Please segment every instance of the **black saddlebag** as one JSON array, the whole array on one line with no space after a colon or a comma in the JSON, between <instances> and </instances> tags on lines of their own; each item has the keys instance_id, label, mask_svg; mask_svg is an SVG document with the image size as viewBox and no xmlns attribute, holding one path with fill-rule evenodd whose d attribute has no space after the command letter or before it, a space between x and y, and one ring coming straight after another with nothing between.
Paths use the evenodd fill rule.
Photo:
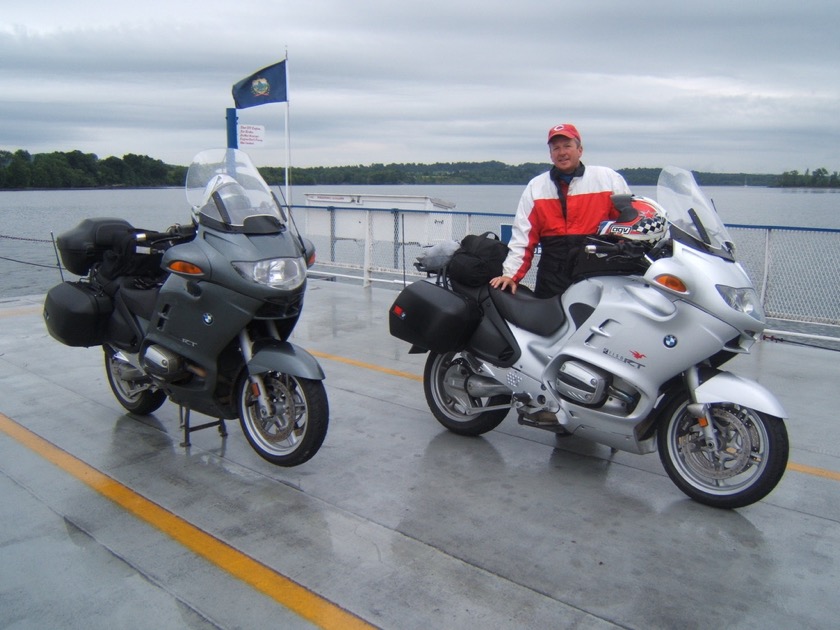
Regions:
<instances>
[{"instance_id":1,"label":"black saddlebag","mask_svg":"<svg viewBox=\"0 0 840 630\"><path fill-rule=\"evenodd\" d=\"M56 244L60 254L62 262L67 270L76 275L82 276L86 275L94 264L102 262L105 252L118 245L126 235L135 230L126 220L118 218L88 218L79 223L76 227L61 234L56 239Z\"/></svg>"},{"instance_id":2,"label":"black saddlebag","mask_svg":"<svg viewBox=\"0 0 840 630\"><path fill-rule=\"evenodd\" d=\"M475 301L429 281L417 281L405 288L397 297L389 311L389 328L392 336L422 348L439 353L462 350L477 326L480 319L480 311Z\"/></svg>"},{"instance_id":3,"label":"black saddlebag","mask_svg":"<svg viewBox=\"0 0 840 630\"><path fill-rule=\"evenodd\" d=\"M53 338L66 345L76 347L87 347L100 345L106 341L109 319L113 311L113 303L110 297L86 282L64 282L48 290L45 301L43 315L48 332Z\"/></svg>"}]
</instances>

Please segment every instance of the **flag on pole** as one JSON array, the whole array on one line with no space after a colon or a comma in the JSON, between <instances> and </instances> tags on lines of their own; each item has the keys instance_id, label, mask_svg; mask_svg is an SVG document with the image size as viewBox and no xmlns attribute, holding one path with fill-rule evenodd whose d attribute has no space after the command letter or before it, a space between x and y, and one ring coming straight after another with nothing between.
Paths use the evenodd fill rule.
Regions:
<instances>
[{"instance_id":1,"label":"flag on pole","mask_svg":"<svg viewBox=\"0 0 840 630\"><path fill-rule=\"evenodd\" d=\"M235 84L232 89L232 94L236 109L243 109L268 103L277 102L284 102L288 100L287 93L286 60L262 69Z\"/></svg>"}]
</instances>

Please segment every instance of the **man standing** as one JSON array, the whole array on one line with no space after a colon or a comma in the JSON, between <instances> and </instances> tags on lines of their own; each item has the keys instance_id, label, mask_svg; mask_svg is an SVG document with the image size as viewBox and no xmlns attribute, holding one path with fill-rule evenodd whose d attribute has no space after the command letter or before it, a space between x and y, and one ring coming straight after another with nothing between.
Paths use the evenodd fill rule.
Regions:
<instances>
[{"instance_id":1,"label":"man standing","mask_svg":"<svg viewBox=\"0 0 840 630\"><path fill-rule=\"evenodd\" d=\"M611 201L612 194L630 194L630 189L624 179L615 170L599 166L585 166L581 161L583 150L580 134L573 124L559 124L548 131L548 143L552 165L551 170L536 177L529 182L521 197L513 223L508 255L503 266L503 274L489 281L492 287L514 291L530 269L535 249L538 244L542 246L534 294L544 298L562 294L571 284L573 258L588 235L596 234L601 221L617 219L619 213Z\"/></svg>"}]
</instances>

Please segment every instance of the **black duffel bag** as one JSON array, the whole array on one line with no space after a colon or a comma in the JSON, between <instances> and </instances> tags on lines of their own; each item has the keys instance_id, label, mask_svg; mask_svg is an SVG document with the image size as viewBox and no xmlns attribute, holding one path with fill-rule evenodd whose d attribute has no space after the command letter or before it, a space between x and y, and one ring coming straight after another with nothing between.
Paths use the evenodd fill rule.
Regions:
<instances>
[{"instance_id":1,"label":"black duffel bag","mask_svg":"<svg viewBox=\"0 0 840 630\"><path fill-rule=\"evenodd\" d=\"M486 232L479 235L468 235L464 237L459 248L453 255L447 267L447 273L449 278L460 284L472 287L477 287L488 283L492 278L502 275L502 269L503 263L508 253L508 247L493 232Z\"/></svg>"}]
</instances>

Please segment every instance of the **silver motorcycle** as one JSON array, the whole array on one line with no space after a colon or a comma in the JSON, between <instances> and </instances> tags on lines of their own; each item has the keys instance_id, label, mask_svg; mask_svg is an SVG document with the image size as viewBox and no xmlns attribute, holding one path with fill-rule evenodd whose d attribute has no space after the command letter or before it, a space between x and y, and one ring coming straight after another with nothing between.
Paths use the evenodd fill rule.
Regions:
<instances>
[{"instance_id":1,"label":"silver motorcycle","mask_svg":"<svg viewBox=\"0 0 840 630\"><path fill-rule=\"evenodd\" d=\"M424 392L432 413L443 426L457 434L477 436L496 428L513 409L521 424L582 438L624 451L643 455L657 450L669 477L686 495L701 503L720 508L739 508L760 500L776 487L786 468L789 450L784 410L774 395L761 385L721 369L723 363L738 354L747 353L765 328L765 315L751 280L735 256L735 247L723 223L688 171L668 166L659 177L656 203L668 220L667 236L651 246L592 237L580 259L604 263L601 272L595 264L559 298L537 299L522 285L514 295L485 286L465 287L441 275L413 283L400 293L389 312L391 334L412 344L411 352L429 352L424 371Z\"/></svg>"}]
</instances>

